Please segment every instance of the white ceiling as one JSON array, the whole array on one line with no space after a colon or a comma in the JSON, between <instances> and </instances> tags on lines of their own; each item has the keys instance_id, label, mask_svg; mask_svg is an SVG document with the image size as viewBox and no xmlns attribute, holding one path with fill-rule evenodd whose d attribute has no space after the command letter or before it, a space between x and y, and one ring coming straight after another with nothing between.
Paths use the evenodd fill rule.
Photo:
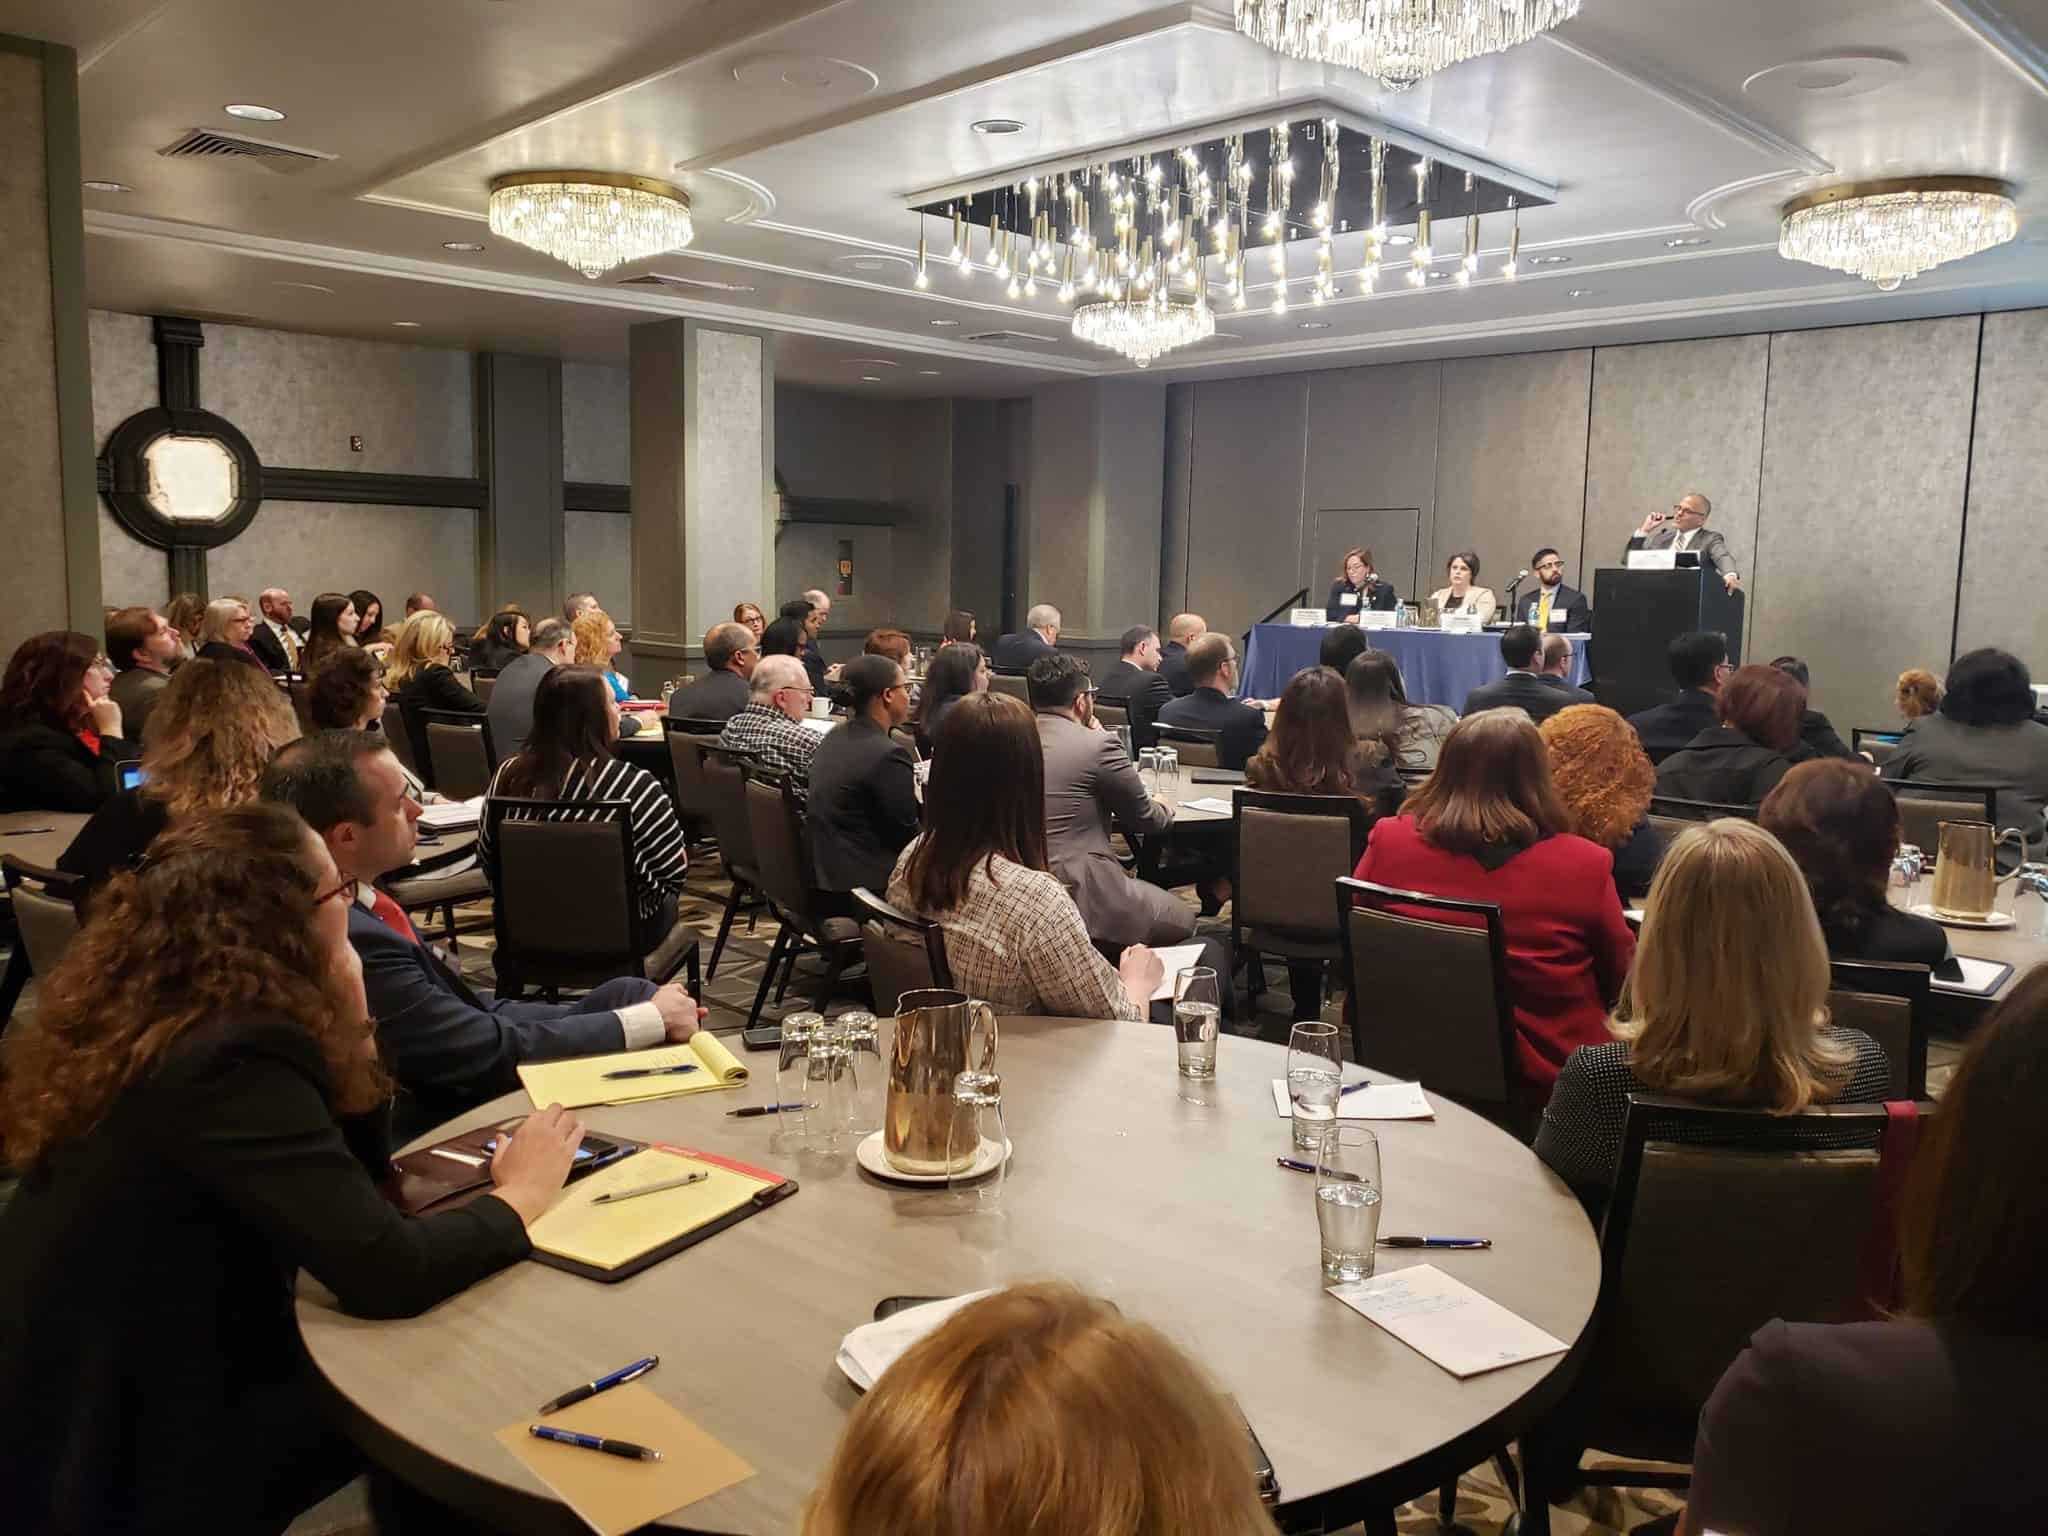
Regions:
<instances>
[{"instance_id":1,"label":"white ceiling","mask_svg":"<svg viewBox=\"0 0 2048 1536\"><path fill-rule=\"evenodd\" d=\"M630 325L667 314L716 316L776 330L782 377L889 394L1014 394L1053 377L1124 371L1122 362L1073 340L1049 283L1036 301L1008 301L987 272L967 282L935 261L930 292L912 289L916 200L937 189L1240 118L1335 112L1438 145L1440 156L1558 186L1556 204L1524 215L1522 280L1498 280L1507 221L1488 220L1482 278L1469 289L1394 283L1311 310L1298 249L1290 312L1276 317L1264 259L1253 262L1251 308L1218 316L1222 335L1154 367L1169 378L1842 322L2048 304L2048 0L1593 0L1557 34L1392 96L1363 76L1282 59L1232 32L1227 9L1121 0L1024 8L999 0L98 0L0 0L0 29L78 47L86 174L134 189L87 196L89 298L103 308L192 312L288 328L619 361ZM1998 176L2019 185L2022 241L1928 275L1891 295L1776 256L1776 208L1802 191L1842 181L1933 172ZM481 220L492 175L557 166L635 172L681 182L696 201L696 243L593 282L492 236ZM168 161L156 152L192 127L231 128L335 157L288 176L253 161ZM247 100L284 109L283 123L237 124L220 109ZM1007 139L971 133L973 120L1000 115L1028 125ZM723 287L618 287L648 271ZM964 338L995 329L1045 338L1039 343L977 344ZM1338 241L1338 272L1358 264L1357 236Z\"/></svg>"}]
</instances>

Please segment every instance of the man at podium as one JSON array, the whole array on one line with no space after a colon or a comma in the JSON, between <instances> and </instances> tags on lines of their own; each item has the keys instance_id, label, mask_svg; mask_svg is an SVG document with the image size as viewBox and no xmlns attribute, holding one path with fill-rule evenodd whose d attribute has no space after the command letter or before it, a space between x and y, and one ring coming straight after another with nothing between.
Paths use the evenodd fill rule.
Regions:
<instances>
[{"instance_id":1,"label":"man at podium","mask_svg":"<svg viewBox=\"0 0 2048 1536\"><path fill-rule=\"evenodd\" d=\"M1712 510L1708 497L1696 492L1681 497L1669 514L1661 510L1650 513L1628 543L1628 550L1664 550L1697 554L1702 564L1711 564L1723 580L1726 590L1732 594L1741 587L1734 560L1721 534L1705 527Z\"/></svg>"}]
</instances>

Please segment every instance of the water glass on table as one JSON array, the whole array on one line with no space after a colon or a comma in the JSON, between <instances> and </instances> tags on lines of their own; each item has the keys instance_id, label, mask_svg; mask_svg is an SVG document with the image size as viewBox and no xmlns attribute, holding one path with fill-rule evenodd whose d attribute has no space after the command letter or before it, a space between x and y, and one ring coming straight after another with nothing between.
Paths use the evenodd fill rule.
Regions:
<instances>
[{"instance_id":1,"label":"water glass on table","mask_svg":"<svg viewBox=\"0 0 2048 1536\"><path fill-rule=\"evenodd\" d=\"M954 1204L984 1209L1000 1206L1008 1161L1006 1154L991 1172L976 1176L976 1160L985 1161L1008 1144L1002 1109L1002 1087L1000 1075L992 1071L963 1071L955 1077L954 1098L956 1109L948 1128L946 1193ZM967 1147L973 1147L973 1157L956 1170L951 1166ZM953 1145L957 1135L965 1146Z\"/></svg>"},{"instance_id":2,"label":"water glass on table","mask_svg":"<svg viewBox=\"0 0 2048 1536\"><path fill-rule=\"evenodd\" d=\"M878 1020L872 1013L856 1011L842 1015L834 1022L840 1032L846 1054L846 1065L852 1079L852 1095L849 1129L858 1140L882 1128L886 1093L886 1068L883 1061Z\"/></svg>"},{"instance_id":3,"label":"water glass on table","mask_svg":"<svg viewBox=\"0 0 2048 1536\"><path fill-rule=\"evenodd\" d=\"M1331 1122L1325 1127L1316 1148L1314 1183L1322 1276L1327 1283L1342 1283L1370 1278L1373 1274L1383 1185L1378 1141L1374 1133L1362 1125Z\"/></svg>"},{"instance_id":4,"label":"water glass on table","mask_svg":"<svg viewBox=\"0 0 2048 1536\"><path fill-rule=\"evenodd\" d=\"M810 1058L813 1034L825 1026L824 1016L814 1012L792 1012L781 1021L773 1103L807 1105L810 1101ZM777 1114L771 1145L778 1152L792 1152L804 1147L807 1137L809 1109L798 1109Z\"/></svg>"},{"instance_id":5,"label":"water glass on table","mask_svg":"<svg viewBox=\"0 0 2048 1536\"><path fill-rule=\"evenodd\" d=\"M1341 1063L1336 1026L1325 1022L1305 1021L1294 1025L1290 1035L1287 1063L1287 1085L1292 1114L1293 1146L1298 1150L1313 1150L1326 1130L1336 1122L1341 1086Z\"/></svg>"},{"instance_id":6,"label":"water glass on table","mask_svg":"<svg viewBox=\"0 0 2048 1536\"><path fill-rule=\"evenodd\" d=\"M1197 966L1178 972L1174 984L1174 1023L1177 1045L1177 1068L1180 1078L1201 1081L1213 1080L1216 1074L1216 1054L1221 1012L1219 982L1215 969Z\"/></svg>"}]
</instances>

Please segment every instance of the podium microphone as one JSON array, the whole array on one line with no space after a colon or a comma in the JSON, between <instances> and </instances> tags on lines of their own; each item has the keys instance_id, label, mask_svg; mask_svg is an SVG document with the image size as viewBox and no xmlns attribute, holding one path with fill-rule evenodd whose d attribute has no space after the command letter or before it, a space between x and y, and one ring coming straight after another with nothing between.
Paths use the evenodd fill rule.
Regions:
<instances>
[{"instance_id":1,"label":"podium microphone","mask_svg":"<svg viewBox=\"0 0 2048 1536\"><path fill-rule=\"evenodd\" d=\"M1532 573L1529 568L1523 568L1512 582L1507 590L1507 600L1505 606L1508 610L1512 619L1515 595L1519 587Z\"/></svg>"}]
</instances>

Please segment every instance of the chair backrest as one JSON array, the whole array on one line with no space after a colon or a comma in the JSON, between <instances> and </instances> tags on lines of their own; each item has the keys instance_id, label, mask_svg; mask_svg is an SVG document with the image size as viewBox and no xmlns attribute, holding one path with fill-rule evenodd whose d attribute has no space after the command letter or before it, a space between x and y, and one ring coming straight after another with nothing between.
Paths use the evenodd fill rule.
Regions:
<instances>
[{"instance_id":1,"label":"chair backrest","mask_svg":"<svg viewBox=\"0 0 2048 1536\"><path fill-rule=\"evenodd\" d=\"M933 988L952 989L954 985L941 926L901 910L863 887L852 892L856 915L862 923L864 957L877 1011L894 1017L900 997L906 992Z\"/></svg>"},{"instance_id":2,"label":"chair backrest","mask_svg":"<svg viewBox=\"0 0 2048 1536\"><path fill-rule=\"evenodd\" d=\"M785 918L807 934L816 931L817 912L802 810L788 777L750 764L743 771L743 791L762 892Z\"/></svg>"},{"instance_id":3,"label":"chair backrest","mask_svg":"<svg viewBox=\"0 0 2048 1536\"><path fill-rule=\"evenodd\" d=\"M1234 794L1233 927L1276 931L1297 941L1338 943L1339 935L1326 894L1332 881L1348 876L1357 866L1374 818L1367 806L1354 795L1301 795L1244 789Z\"/></svg>"},{"instance_id":4,"label":"chair backrest","mask_svg":"<svg viewBox=\"0 0 2048 1536\"><path fill-rule=\"evenodd\" d=\"M664 728L674 776L674 793L678 810L685 816L709 819L712 815L712 792L706 773L704 753L716 745L716 737L688 729L684 723L668 719Z\"/></svg>"},{"instance_id":5,"label":"chair backrest","mask_svg":"<svg viewBox=\"0 0 2048 1536\"><path fill-rule=\"evenodd\" d=\"M15 924L34 975L48 977L81 927L76 901L84 883L81 877L40 866L11 854L0 857L0 876L11 899Z\"/></svg>"},{"instance_id":6,"label":"chair backrest","mask_svg":"<svg viewBox=\"0 0 2048 1536\"><path fill-rule=\"evenodd\" d=\"M1519 1078L1502 917L1498 906L1408 892L1346 877L1335 882L1337 917L1350 991L1354 1052L1362 1064L1422 1083L1453 1098L1478 1106L1513 1103Z\"/></svg>"},{"instance_id":7,"label":"chair backrest","mask_svg":"<svg viewBox=\"0 0 2048 1536\"><path fill-rule=\"evenodd\" d=\"M889 732L891 739L908 750L914 760L921 761L924 755L919 745L917 734L913 726L907 725L893 726Z\"/></svg>"},{"instance_id":8,"label":"chair backrest","mask_svg":"<svg viewBox=\"0 0 2048 1536\"><path fill-rule=\"evenodd\" d=\"M1835 960L1831 962L1830 1009L1833 1023L1862 1030L1884 1048L1891 1069L1888 1096L1893 1099L1925 1098L1932 994L1930 967L1916 964Z\"/></svg>"},{"instance_id":9,"label":"chair backrest","mask_svg":"<svg viewBox=\"0 0 2048 1536\"><path fill-rule=\"evenodd\" d=\"M729 876L757 888L760 882L753 835L744 790L745 769L751 760L746 754L730 749L713 746L703 748L703 765L711 817L722 861Z\"/></svg>"},{"instance_id":10,"label":"chair backrest","mask_svg":"<svg viewBox=\"0 0 2048 1536\"><path fill-rule=\"evenodd\" d=\"M1018 699L1028 706L1030 701L1027 680L1022 674L1002 673L992 673L990 680L990 688L994 691L1006 694Z\"/></svg>"},{"instance_id":11,"label":"chair backrest","mask_svg":"<svg viewBox=\"0 0 2048 1536\"><path fill-rule=\"evenodd\" d=\"M1653 822L1671 823L1704 822L1729 817L1755 821L1758 807L1750 805L1717 803L1654 795L1649 804L1649 815Z\"/></svg>"},{"instance_id":12,"label":"chair backrest","mask_svg":"<svg viewBox=\"0 0 2048 1536\"><path fill-rule=\"evenodd\" d=\"M726 721L710 717L669 716L664 722L668 729L692 735L707 736L716 739L722 734Z\"/></svg>"},{"instance_id":13,"label":"chair backrest","mask_svg":"<svg viewBox=\"0 0 2048 1536\"><path fill-rule=\"evenodd\" d=\"M495 796L486 802L485 815L491 850L496 963L502 974L516 975L523 984L552 981L570 985L572 972L602 978L639 967L642 957L637 929L630 803L622 800L568 802Z\"/></svg>"},{"instance_id":14,"label":"chair backrest","mask_svg":"<svg viewBox=\"0 0 2048 1536\"><path fill-rule=\"evenodd\" d=\"M393 697L388 703L380 724L380 730L390 751L410 773L431 788L432 784L420 748L422 737L415 711Z\"/></svg>"},{"instance_id":15,"label":"chair backrest","mask_svg":"<svg viewBox=\"0 0 2048 1536\"><path fill-rule=\"evenodd\" d=\"M1852 728L1851 737L1852 750L1867 757L1881 767L1897 750L1901 740L1899 732L1865 728Z\"/></svg>"},{"instance_id":16,"label":"chair backrest","mask_svg":"<svg viewBox=\"0 0 2048 1536\"><path fill-rule=\"evenodd\" d=\"M486 716L424 709L418 711L431 767L430 785L446 798L466 800L487 792L497 761Z\"/></svg>"},{"instance_id":17,"label":"chair backrest","mask_svg":"<svg viewBox=\"0 0 2048 1536\"><path fill-rule=\"evenodd\" d=\"M488 704L498 673L494 670L488 672L478 671L472 672L470 685L473 692L480 701Z\"/></svg>"},{"instance_id":18,"label":"chair backrest","mask_svg":"<svg viewBox=\"0 0 2048 1536\"><path fill-rule=\"evenodd\" d=\"M1160 724L1155 728L1159 743L1174 748L1184 766L1197 767L1220 767L1219 746L1220 732L1208 729Z\"/></svg>"},{"instance_id":19,"label":"chair backrest","mask_svg":"<svg viewBox=\"0 0 2048 1536\"><path fill-rule=\"evenodd\" d=\"M1961 820L1985 821L1997 826L1997 789L1989 786L1937 785L1921 781L1891 780L1886 782L1893 792L1900 811L1903 841L1921 847L1931 858L1938 856L1940 822Z\"/></svg>"},{"instance_id":20,"label":"chair backrest","mask_svg":"<svg viewBox=\"0 0 2048 1536\"><path fill-rule=\"evenodd\" d=\"M1127 708L1123 705L1104 702L1098 699L1094 706L1094 716L1103 723L1105 730L1114 731L1129 724L1129 716Z\"/></svg>"}]
</instances>

